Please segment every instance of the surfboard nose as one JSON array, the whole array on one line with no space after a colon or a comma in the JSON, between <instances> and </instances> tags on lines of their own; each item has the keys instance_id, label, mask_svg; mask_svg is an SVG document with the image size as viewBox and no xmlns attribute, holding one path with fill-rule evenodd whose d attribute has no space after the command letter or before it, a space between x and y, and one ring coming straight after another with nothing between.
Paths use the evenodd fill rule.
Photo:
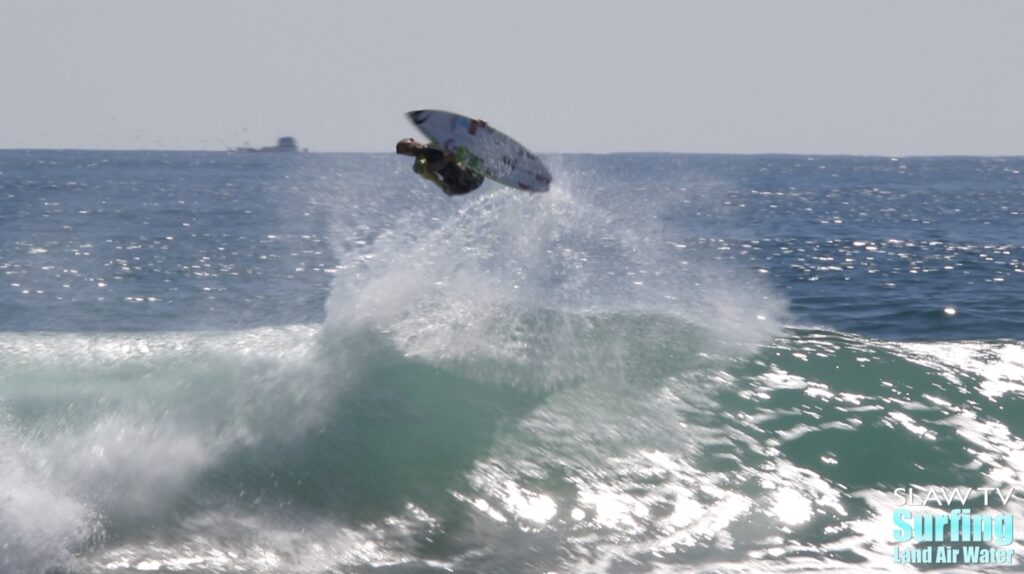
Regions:
<instances>
[{"instance_id":1,"label":"surfboard nose","mask_svg":"<svg viewBox=\"0 0 1024 574\"><path fill-rule=\"evenodd\" d=\"M408 112L407 115L414 124L419 125L425 122L430 115L428 110L417 110Z\"/></svg>"}]
</instances>

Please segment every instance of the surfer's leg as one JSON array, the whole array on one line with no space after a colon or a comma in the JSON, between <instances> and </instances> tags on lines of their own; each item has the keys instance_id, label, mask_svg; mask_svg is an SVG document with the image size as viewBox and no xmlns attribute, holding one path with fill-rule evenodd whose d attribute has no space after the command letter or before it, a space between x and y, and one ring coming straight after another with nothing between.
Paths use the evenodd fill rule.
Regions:
<instances>
[{"instance_id":1,"label":"surfer's leg","mask_svg":"<svg viewBox=\"0 0 1024 574\"><path fill-rule=\"evenodd\" d=\"M414 163L413 169L417 174L438 186L446 193L448 193L448 188L439 177L439 176L428 169L428 163L426 159L422 157L418 157Z\"/></svg>"}]
</instances>

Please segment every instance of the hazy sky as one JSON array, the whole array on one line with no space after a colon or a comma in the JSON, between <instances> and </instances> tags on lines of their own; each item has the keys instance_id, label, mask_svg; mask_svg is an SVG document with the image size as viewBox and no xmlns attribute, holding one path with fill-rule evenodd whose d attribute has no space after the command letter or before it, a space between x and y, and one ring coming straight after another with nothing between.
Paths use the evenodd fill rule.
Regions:
<instances>
[{"instance_id":1,"label":"hazy sky","mask_svg":"<svg viewBox=\"0 0 1024 574\"><path fill-rule=\"evenodd\" d=\"M617 1L509 0L409 1L193 0L2 0L0 14L0 148L222 149L242 145L270 145L279 135L292 135L312 151L391 151L396 140L415 133L402 114L410 109L441 108L481 117L537 151L601 152L624 151L848 153L853 154L1024 154L1024 0L795 0Z\"/></svg>"}]
</instances>

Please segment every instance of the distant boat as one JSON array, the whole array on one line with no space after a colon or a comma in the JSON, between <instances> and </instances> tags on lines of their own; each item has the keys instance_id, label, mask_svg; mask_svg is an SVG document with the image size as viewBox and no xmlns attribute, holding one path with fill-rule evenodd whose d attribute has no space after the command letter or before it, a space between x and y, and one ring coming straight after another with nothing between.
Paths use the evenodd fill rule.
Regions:
<instances>
[{"instance_id":1,"label":"distant boat","mask_svg":"<svg viewBox=\"0 0 1024 574\"><path fill-rule=\"evenodd\" d=\"M296 138L285 136L287 137L280 137L277 142L277 145L268 147L257 148L247 147L236 148L231 151L256 152L282 152L291 153L308 152L308 150L298 148Z\"/></svg>"}]
</instances>

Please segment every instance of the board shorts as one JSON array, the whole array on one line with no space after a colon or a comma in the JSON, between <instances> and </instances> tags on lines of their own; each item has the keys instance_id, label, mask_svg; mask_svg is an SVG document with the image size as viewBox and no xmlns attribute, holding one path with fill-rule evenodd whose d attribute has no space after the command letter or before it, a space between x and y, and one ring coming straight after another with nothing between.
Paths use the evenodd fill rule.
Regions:
<instances>
[{"instance_id":1,"label":"board shorts","mask_svg":"<svg viewBox=\"0 0 1024 574\"><path fill-rule=\"evenodd\" d=\"M480 187L483 183L485 178L480 174L453 161L448 161L436 174L442 181L448 193L453 194L463 194L468 193ZM417 155L417 160L422 159L429 164L445 159L444 151L433 147L427 147Z\"/></svg>"}]
</instances>

